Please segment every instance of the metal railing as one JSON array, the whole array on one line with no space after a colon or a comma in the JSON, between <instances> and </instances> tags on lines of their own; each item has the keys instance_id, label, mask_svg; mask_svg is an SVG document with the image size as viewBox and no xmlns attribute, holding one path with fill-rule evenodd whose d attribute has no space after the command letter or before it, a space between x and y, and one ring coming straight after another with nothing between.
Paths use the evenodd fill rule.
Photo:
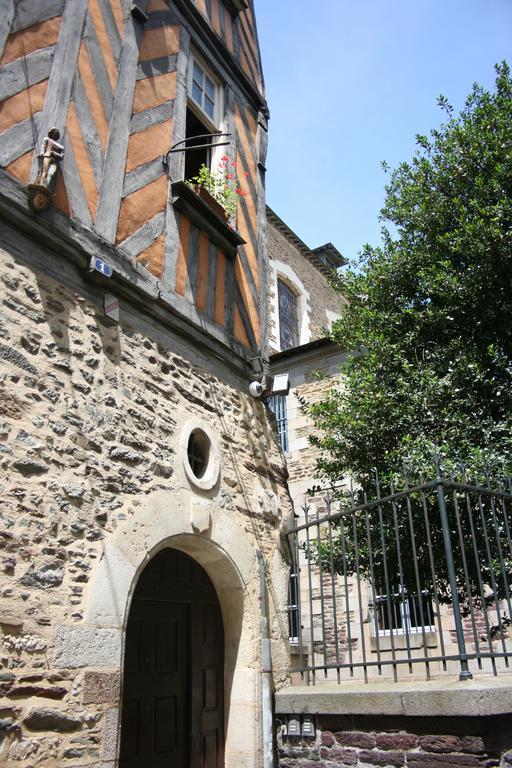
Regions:
<instances>
[{"instance_id":1,"label":"metal railing","mask_svg":"<svg viewBox=\"0 0 512 768\"><path fill-rule=\"evenodd\" d=\"M405 472L395 485L385 488L375 477L372 498L360 489L341 488L311 492L288 535L294 558L291 571L289 617L291 640L295 647L295 675L311 685L325 679L340 682L347 679L400 679L455 674L465 680L477 672L497 674L509 667L512 650L512 487L509 479L498 481L485 474L476 479L467 477L462 469L457 475L443 476L437 459L432 481L420 476L413 485Z\"/></svg>"}]
</instances>

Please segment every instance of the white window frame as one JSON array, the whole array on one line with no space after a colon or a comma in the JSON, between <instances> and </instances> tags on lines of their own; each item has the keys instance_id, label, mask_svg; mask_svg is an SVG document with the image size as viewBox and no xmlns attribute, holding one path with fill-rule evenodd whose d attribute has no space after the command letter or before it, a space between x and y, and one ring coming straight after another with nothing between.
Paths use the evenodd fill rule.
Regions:
<instances>
[{"instance_id":1,"label":"white window frame","mask_svg":"<svg viewBox=\"0 0 512 768\"><path fill-rule=\"evenodd\" d=\"M189 107L193 110L201 121L205 123L207 128L214 132L220 130L223 121L224 109L224 87L219 79L205 63L201 57L195 52L191 52L189 59L187 85L187 99ZM197 65L207 77L211 80L214 85L214 114L212 119L204 109L203 106L196 101L193 96L194 65Z\"/></svg>"},{"instance_id":2,"label":"white window frame","mask_svg":"<svg viewBox=\"0 0 512 768\"><path fill-rule=\"evenodd\" d=\"M375 619L371 621L371 625L374 632L376 631L379 636L386 637L392 636L421 634L424 632L436 632L435 624L415 625L411 626L409 608L407 596L399 600L399 595L392 595L391 600L392 604L399 604L402 622L402 626L388 629L377 627ZM384 612L387 610L387 595L378 595L377 600L383 607ZM380 609L377 607L373 608L374 612ZM432 619L433 617L433 606L432 608ZM431 601L432 597L428 595Z\"/></svg>"}]
</instances>

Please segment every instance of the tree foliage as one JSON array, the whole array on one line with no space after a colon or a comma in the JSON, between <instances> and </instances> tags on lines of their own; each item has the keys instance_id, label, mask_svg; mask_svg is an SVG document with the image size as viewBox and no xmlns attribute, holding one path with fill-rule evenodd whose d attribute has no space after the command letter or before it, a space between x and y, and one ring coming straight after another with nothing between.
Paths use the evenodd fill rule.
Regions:
<instances>
[{"instance_id":1,"label":"tree foliage","mask_svg":"<svg viewBox=\"0 0 512 768\"><path fill-rule=\"evenodd\" d=\"M489 467L496 474L512 470L512 81L507 64L497 65L495 87L491 92L475 84L460 114L456 116L444 96L438 100L447 117L443 125L428 136L417 136L417 149L411 162L404 162L391 173L382 214L383 235L380 247L365 246L360 263L339 279L339 287L348 302L330 337L352 354L343 369L342 383L323 401L309 408L319 432L312 440L320 449L319 469L321 477L334 485L351 476L356 490L349 503L375 498L374 471L391 489L400 483L404 459L411 475L433 475L433 453L436 445L449 472L461 460L471 475ZM395 583L402 567L406 588L417 591L412 560L407 554L401 567L398 558L396 524L389 507L381 522L360 512L348 519L348 528L341 533L350 539L344 563L338 556L338 570L353 568L356 555L364 572L373 545L377 552L372 578L383 583L385 561ZM463 570L462 552L467 550L469 578L457 586L462 600L475 599L480 571L468 533L454 554L459 576ZM431 551L444 551L440 525L433 524L431 546L425 547L425 534L417 534L425 552L417 554L425 588L432 592L434 586L428 565ZM446 565L441 554L436 594L443 602L451 601ZM415 502L413 514L419 532L424 509ZM500 553L495 544L488 565L494 567ZM512 561L501 562L502 577L512 569ZM449 526L456 538L456 522L452 508ZM399 527L408 525L402 509L397 516ZM494 590L495 597L501 597L502 585ZM351 530L360 542L355 546Z\"/></svg>"},{"instance_id":2,"label":"tree foliage","mask_svg":"<svg viewBox=\"0 0 512 768\"><path fill-rule=\"evenodd\" d=\"M375 466L385 477L406 459L417 469L430 464L434 444L449 459L510 469L512 462L512 81L507 64L498 65L494 91L490 92L475 84L460 114L456 115L443 96L438 101L447 114L447 121L428 136L417 136L417 150L411 162L401 164L391 175L382 212L383 238L380 247L365 246L359 267L351 269L340 280L340 288L349 302L332 330L332 339L355 353L343 369L344 384L311 410L320 434L315 440L322 452L319 467L322 475L334 482L349 474L362 483Z\"/></svg>"}]
</instances>

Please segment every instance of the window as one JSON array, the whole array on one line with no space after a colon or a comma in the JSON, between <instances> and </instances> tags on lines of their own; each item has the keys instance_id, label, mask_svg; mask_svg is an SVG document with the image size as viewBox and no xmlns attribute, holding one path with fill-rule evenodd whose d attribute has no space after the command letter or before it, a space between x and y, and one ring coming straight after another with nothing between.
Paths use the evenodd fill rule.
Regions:
<instances>
[{"instance_id":1,"label":"window","mask_svg":"<svg viewBox=\"0 0 512 768\"><path fill-rule=\"evenodd\" d=\"M421 595L415 594L410 595L404 594L393 594L388 601L388 595L377 595L375 607L377 630L379 635L414 633L425 631L435 631L432 598L428 592L422 592Z\"/></svg>"},{"instance_id":2,"label":"window","mask_svg":"<svg viewBox=\"0 0 512 768\"><path fill-rule=\"evenodd\" d=\"M221 83L217 80L213 74L197 57L192 55L189 64L188 89L189 104L203 121L206 121L206 124L210 131L218 130L222 119L222 88Z\"/></svg>"},{"instance_id":3,"label":"window","mask_svg":"<svg viewBox=\"0 0 512 768\"><path fill-rule=\"evenodd\" d=\"M190 95L195 102L214 123L215 121L216 85L209 75L199 65L197 61L193 59L191 68L192 77Z\"/></svg>"},{"instance_id":4,"label":"window","mask_svg":"<svg viewBox=\"0 0 512 768\"><path fill-rule=\"evenodd\" d=\"M210 130L200 121L192 110L187 109L186 116L186 138L191 140L187 141L187 150L185 154L185 166L184 179L190 179L198 175L201 165L210 166L210 158L211 150L206 145L211 144L211 139L204 136ZM203 138L193 139L194 136L202 137ZM199 145L198 149L193 149L195 145Z\"/></svg>"},{"instance_id":5,"label":"window","mask_svg":"<svg viewBox=\"0 0 512 768\"><path fill-rule=\"evenodd\" d=\"M278 293L278 305L279 325L280 345L281 351L297 346L299 344L298 317L297 311L298 297L284 281L278 279L277 283Z\"/></svg>"},{"instance_id":6,"label":"window","mask_svg":"<svg viewBox=\"0 0 512 768\"><path fill-rule=\"evenodd\" d=\"M208 147L212 142L212 137L205 135L214 133L220 130L223 111L223 89L221 84L197 56L191 55L189 63L188 80L188 103L186 115L186 138L191 140L187 142L187 151L185 155L185 179L189 179L197 175L201 166L205 165L211 168L214 163L212 150ZM197 145L198 149L190 149Z\"/></svg>"},{"instance_id":7,"label":"window","mask_svg":"<svg viewBox=\"0 0 512 768\"><path fill-rule=\"evenodd\" d=\"M204 432L199 429L194 429L191 433L189 439L187 453L190 466L196 478L201 479L204 475L208 464L210 449L210 442Z\"/></svg>"},{"instance_id":8,"label":"window","mask_svg":"<svg viewBox=\"0 0 512 768\"><path fill-rule=\"evenodd\" d=\"M288 451L289 446L288 441L287 416L287 410L286 395L275 395L268 400L268 406L270 410L275 416L278 434L281 447L284 452Z\"/></svg>"},{"instance_id":9,"label":"window","mask_svg":"<svg viewBox=\"0 0 512 768\"><path fill-rule=\"evenodd\" d=\"M289 580L288 607L288 614L289 636L290 642L296 643L299 642L300 628L299 586L299 570L298 566L295 562L291 569Z\"/></svg>"},{"instance_id":10,"label":"window","mask_svg":"<svg viewBox=\"0 0 512 768\"><path fill-rule=\"evenodd\" d=\"M191 419L183 428L180 438L180 448L183 466L186 477L195 488L204 491L209 491L217 484L220 472L220 454L217 435L199 419Z\"/></svg>"}]
</instances>

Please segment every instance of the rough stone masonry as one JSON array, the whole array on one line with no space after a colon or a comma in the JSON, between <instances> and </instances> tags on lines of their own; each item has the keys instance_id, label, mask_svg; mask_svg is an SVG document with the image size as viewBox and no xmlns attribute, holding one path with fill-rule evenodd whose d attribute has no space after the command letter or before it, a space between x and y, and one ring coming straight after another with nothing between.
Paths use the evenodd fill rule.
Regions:
<instances>
[{"instance_id":1,"label":"rough stone masonry","mask_svg":"<svg viewBox=\"0 0 512 768\"><path fill-rule=\"evenodd\" d=\"M304 740L295 737L287 738L278 731L279 768L354 768L391 766L395 768L491 768L499 765L508 768L512 760L512 752L506 750L510 745L510 734L512 726L512 717L508 715L475 718L433 717L357 717L339 717L323 715L317 719L318 730L315 740Z\"/></svg>"},{"instance_id":2,"label":"rough stone masonry","mask_svg":"<svg viewBox=\"0 0 512 768\"><path fill-rule=\"evenodd\" d=\"M0 251L0 735L1 766L112 766L116 756L121 675L119 630L90 627L85 616L95 609L90 584L111 540L122 537L136 539L140 553L148 545L148 525L139 522L154 498L164 499L163 521L179 514L184 534L201 535L205 545L219 515L229 520L232 558L243 557L244 545L262 550L271 560L275 550L280 517L287 509L282 458L260 402L251 399L225 370L220 377L206 357L165 341L164 334L135 322L106 326L97 307L51 277L38 274L5 251ZM222 478L208 494L193 495L183 472L179 440L181 427L191 415L200 419L218 436ZM257 721L257 631L259 619L255 584L248 578L249 642L240 681L240 705L253 707ZM286 618L273 616L274 642L281 647L282 664L275 674L285 680L287 662L281 635L286 635ZM232 670L234 691L239 667ZM286 568L282 582L286 590Z\"/></svg>"}]
</instances>

